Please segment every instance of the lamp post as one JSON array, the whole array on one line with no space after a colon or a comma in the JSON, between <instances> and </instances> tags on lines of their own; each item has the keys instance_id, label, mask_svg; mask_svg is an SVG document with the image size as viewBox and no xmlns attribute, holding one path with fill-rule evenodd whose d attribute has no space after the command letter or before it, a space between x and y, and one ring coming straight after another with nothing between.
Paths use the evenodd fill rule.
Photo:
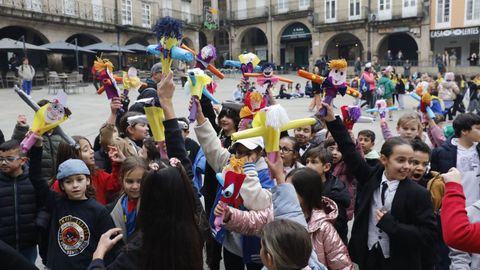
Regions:
<instances>
[{"instance_id":1,"label":"lamp post","mask_svg":"<svg viewBox=\"0 0 480 270\"><path fill-rule=\"evenodd\" d=\"M79 73L79 63L78 48L78 39L76 38L74 38L75 50L75 54L76 64L77 70Z\"/></svg>"},{"instance_id":2,"label":"lamp post","mask_svg":"<svg viewBox=\"0 0 480 270\"><path fill-rule=\"evenodd\" d=\"M27 57L27 51L25 41L25 35L22 35L18 40L18 41L22 41L23 43L23 49L24 57L28 58Z\"/></svg>"}]
</instances>

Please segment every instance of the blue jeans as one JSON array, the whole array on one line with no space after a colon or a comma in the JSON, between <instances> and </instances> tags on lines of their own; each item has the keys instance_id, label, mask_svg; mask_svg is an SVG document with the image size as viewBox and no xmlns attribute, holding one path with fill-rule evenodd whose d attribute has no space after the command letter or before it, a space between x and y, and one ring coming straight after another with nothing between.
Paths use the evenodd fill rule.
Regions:
<instances>
[{"instance_id":1,"label":"blue jeans","mask_svg":"<svg viewBox=\"0 0 480 270\"><path fill-rule=\"evenodd\" d=\"M24 92L28 95L30 95L32 86L32 81L24 80L22 82L22 88Z\"/></svg>"},{"instance_id":2,"label":"blue jeans","mask_svg":"<svg viewBox=\"0 0 480 270\"><path fill-rule=\"evenodd\" d=\"M35 263L37 256L37 246L35 246L33 247L24 249L19 252L30 262L34 264L36 264Z\"/></svg>"}]
</instances>

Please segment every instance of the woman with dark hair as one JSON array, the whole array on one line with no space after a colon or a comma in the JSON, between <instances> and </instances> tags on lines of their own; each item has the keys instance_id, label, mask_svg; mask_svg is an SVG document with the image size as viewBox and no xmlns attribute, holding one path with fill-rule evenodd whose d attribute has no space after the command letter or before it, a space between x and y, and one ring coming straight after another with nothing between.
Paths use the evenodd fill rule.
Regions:
<instances>
[{"instance_id":1,"label":"woman with dark hair","mask_svg":"<svg viewBox=\"0 0 480 270\"><path fill-rule=\"evenodd\" d=\"M203 260L202 255L203 241L198 222L198 199L185 169L191 174L191 166L185 148L183 139L174 113L171 99L174 91L173 76L171 71L162 82L158 91L165 114L165 127L167 151L170 157L178 156L172 159L167 164L160 162L145 178L141 186L139 211L137 220L138 228L138 233L133 235L124 250L107 269L175 269L180 270L203 269ZM101 239L93 256L93 260L88 269L106 269L103 259L105 255L116 243L122 239L121 229L112 229L102 235Z\"/></svg>"},{"instance_id":2,"label":"woman with dark hair","mask_svg":"<svg viewBox=\"0 0 480 270\"><path fill-rule=\"evenodd\" d=\"M112 229L105 233L101 238L93 257L93 261L88 269L176 269L180 270L203 269L202 248L202 238L195 217L195 194L182 165L177 161L171 161L171 166L160 163L161 168L157 171L152 171L147 175L142 183L140 197L141 197L137 220L138 232L130 239L126 248L116 259L113 263L106 268L104 264L103 259L108 250L112 248L115 243L122 239L121 229ZM112 240L110 236L116 236Z\"/></svg>"}]
</instances>

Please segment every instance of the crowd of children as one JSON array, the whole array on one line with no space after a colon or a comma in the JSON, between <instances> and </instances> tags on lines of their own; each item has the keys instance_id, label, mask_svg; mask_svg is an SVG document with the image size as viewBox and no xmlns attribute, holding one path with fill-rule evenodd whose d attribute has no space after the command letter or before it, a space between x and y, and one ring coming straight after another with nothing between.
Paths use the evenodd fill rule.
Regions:
<instances>
[{"instance_id":1,"label":"crowd of children","mask_svg":"<svg viewBox=\"0 0 480 270\"><path fill-rule=\"evenodd\" d=\"M65 142L54 130L36 138L38 142L25 154L19 143L30 132L26 116L19 115L12 139L0 143L0 256L7 269L34 269L37 255L48 269L219 269L222 260L226 270L245 269L439 269L476 269L480 264L480 247L478 223L480 215L480 125L479 106L480 74L468 81L448 73L443 77L403 78L387 66L377 79L371 64L367 62L363 74L350 82L363 93L366 107L374 108L376 98L385 99L387 106L393 106L396 99L400 110L406 109L404 98L408 92L416 91L420 96L429 93L441 105L434 118L423 110L402 114L396 125L397 138L393 136L387 121L380 121L384 142L379 153L374 148L379 139L373 131L366 129L354 134L333 111L333 106L316 101L310 107L314 110L319 103L327 112L316 120L316 124L303 126L281 133L278 153L266 156L268 142L261 137L233 140L242 125L244 109L232 103L217 109L206 99L193 99L190 105L198 107L194 123L176 115L172 99L175 89L172 72L161 78L158 64L152 68L152 78L144 89L140 89L140 98L151 97L158 100L163 110L164 144L153 141L144 108L136 103L124 114L121 98L111 99L111 112L93 144L84 136L72 136L75 146ZM294 92L281 88L279 98L304 97L301 85L296 83ZM315 98L321 97L322 89L309 85ZM188 137L191 123L198 143ZM463 106L463 97L468 97L469 106ZM270 92L269 105L276 104ZM237 102L244 99L239 95L234 95ZM40 106L50 102L42 99ZM447 124L447 116L454 120Z\"/></svg>"}]
</instances>

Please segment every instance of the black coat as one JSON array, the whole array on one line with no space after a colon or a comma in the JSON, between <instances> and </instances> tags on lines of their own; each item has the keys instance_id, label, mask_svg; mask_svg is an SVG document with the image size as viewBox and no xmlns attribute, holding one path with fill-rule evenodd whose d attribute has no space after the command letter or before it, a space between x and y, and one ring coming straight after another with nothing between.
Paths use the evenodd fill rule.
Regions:
<instances>
[{"instance_id":1,"label":"black coat","mask_svg":"<svg viewBox=\"0 0 480 270\"><path fill-rule=\"evenodd\" d=\"M427 190L409 179L405 179L400 182L392 203L392 209L376 225L390 236L390 257L392 269L422 269L422 262L428 254L422 254L422 250L435 244L436 238L436 224L430 195ZM365 269L368 247L368 231L371 205L374 192L380 185L384 169L381 165L371 168L355 150L355 146L341 120L337 118L334 122L327 122L328 128L338 145L350 172L356 177L361 190L352 230L352 234L349 244L349 250L352 260L359 265L360 269Z\"/></svg>"},{"instance_id":2,"label":"black coat","mask_svg":"<svg viewBox=\"0 0 480 270\"><path fill-rule=\"evenodd\" d=\"M37 211L37 198L35 189L29 179L28 170L25 165L23 174L15 178L12 178L0 172L0 239L15 249L20 250L33 247L37 244L37 231L35 222Z\"/></svg>"}]
</instances>

